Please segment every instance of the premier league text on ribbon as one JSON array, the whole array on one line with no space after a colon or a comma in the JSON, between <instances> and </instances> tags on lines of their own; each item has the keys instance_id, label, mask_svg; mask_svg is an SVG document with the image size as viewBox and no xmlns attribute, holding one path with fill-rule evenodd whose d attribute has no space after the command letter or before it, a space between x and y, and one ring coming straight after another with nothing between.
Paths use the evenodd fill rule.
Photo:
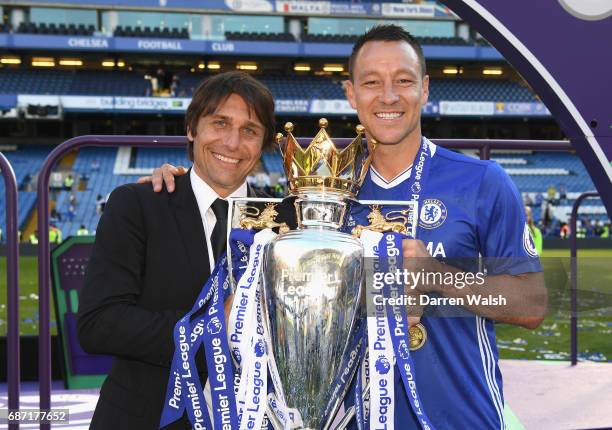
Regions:
<instances>
[{"instance_id":1,"label":"premier league text on ribbon","mask_svg":"<svg viewBox=\"0 0 612 430\"><path fill-rule=\"evenodd\" d=\"M232 333L230 333L230 342L240 343L245 325L246 315L250 296L248 291L253 289L253 285L258 279L258 268L260 264L263 245L257 244L255 247L254 254L248 278L246 279L246 283L239 283L235 298L235 303L237 303L236 317L233 325L234 329Z\"/></svg>"}]
</instances>

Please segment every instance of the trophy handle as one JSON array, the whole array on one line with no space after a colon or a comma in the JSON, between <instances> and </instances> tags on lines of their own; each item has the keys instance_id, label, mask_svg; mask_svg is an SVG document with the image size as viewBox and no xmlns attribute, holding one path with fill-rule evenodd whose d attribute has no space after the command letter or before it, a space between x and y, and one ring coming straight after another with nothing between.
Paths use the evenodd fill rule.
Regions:
<instances>
[{"instance_id":1,"label":"trophy handle","mask_svg":"<svg viewBox=\"0 0 612 430\"><path fill-rule=\"evenodd\" d=\"M259 203L274 204L281 203L284 199L278 198L241 197L231 197L227 200L229 201L228 210L228 220L230 220L230 228L228 228L226 242L227 256L227 260L231 292L234 293L237 286L237 280L233 278L232 256L230 244L230 233L233 228L241 228L239 219L235 220L235 212L234 207L240 203L250 203L248 202ZM279 225L282 233L284 230L284 225ZM241 213L240 209L237 213Z\"/></svg>"},{"instance_id":2,"label":"trophy handle","mask_svg":"<svg viewBox=\"0 0 612 430\"><path fill-rule=\"evenodd\" d=\"M416 229L418 221L418 201L395 201L373 200L356 200L357 203L371 206L371 213L368 215L369 225L358 225L352 229L351 233L355 237L360 237L363 230L369 230L383 233L391 231L404 234L412 238L416 238ZM389 218L382 214L381 206L401 206L405 208L398 210L388 212L387 214L397 213L402 214L397 216ZM412 223L409 215L412 210Z\"/></svg>"}]
</instances>

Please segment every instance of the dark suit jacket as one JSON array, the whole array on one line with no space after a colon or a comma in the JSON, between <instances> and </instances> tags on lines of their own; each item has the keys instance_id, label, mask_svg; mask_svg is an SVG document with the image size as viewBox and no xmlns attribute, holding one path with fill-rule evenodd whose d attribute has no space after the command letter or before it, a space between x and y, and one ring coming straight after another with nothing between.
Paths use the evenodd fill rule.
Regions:
<instances>
[{"instance_id":1,"label":"dark suit jacket","mask_svg":"<svg viewBox=\"0 0 612 430\"><path fill-rule=\"evenodd\" d=\"M78 328L79 340L84 350L90 353L116 356L112 368L103 385L91 425L92 429L114 430L129 429L158 429L174 349L173 340L173 329L177 321L190 310L197 296L210 274L204 229L188 173L176 179L175 193L154 193L150 184L130 184L119 187L112 192L98 226L95 243L86 273L85 285L80 297ZM204 382L207 374L202 354L197 359L201 377ZM190 428L187 418L180 420L167 428L177 429ZM293 215L292 206L289 202L282 211Z\"/></svg>"}]
</instances>

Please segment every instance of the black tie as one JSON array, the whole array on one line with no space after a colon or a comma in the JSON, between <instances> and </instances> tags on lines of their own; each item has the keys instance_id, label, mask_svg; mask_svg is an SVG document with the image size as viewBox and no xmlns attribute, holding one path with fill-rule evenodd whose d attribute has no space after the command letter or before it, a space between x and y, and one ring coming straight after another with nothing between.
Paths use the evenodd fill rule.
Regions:
<instances>
[{"instance_id":1,"label":"black tie","mask_svg":"<svg viewBox=\"0 0 612 430\"><path fill-rule=\"evenodd\" d=\"M219 258L225 250L227 239L227 224L228 202L225 200L217 198L210 207L212 209L216 218L216 222L211 235L211 246L213 251L213 255L216 263L218 262Z\"/></svg>"}]
</instances>

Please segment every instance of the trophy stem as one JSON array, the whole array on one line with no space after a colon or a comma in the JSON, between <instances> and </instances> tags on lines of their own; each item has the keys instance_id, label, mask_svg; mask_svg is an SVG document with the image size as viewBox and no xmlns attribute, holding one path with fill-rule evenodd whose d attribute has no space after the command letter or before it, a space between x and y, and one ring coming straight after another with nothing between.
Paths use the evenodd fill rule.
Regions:
<instances>
[{"instance_id":1,"label":"trophy stem","mask_svg":"<svg viewBox=\"0 0 612 430\"><path fill-rule=\"evenodd\" d=\"M337 230L342 226L347 208L346 195L338 192L315 190L301 190L295 202L299 229L306 229L317 228L329 230Z\"/></svg>"}]
</instances>

